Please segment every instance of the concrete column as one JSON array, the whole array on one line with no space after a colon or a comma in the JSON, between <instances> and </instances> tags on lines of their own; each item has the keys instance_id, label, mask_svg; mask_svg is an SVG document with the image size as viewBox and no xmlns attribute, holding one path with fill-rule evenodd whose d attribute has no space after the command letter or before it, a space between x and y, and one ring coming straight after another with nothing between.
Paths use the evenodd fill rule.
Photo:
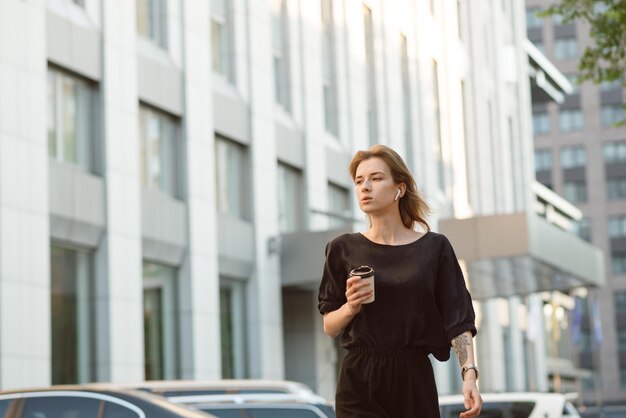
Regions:
<instances>
[{"instance_id":1,"label":"concrete column","mask_svg":"<svg viewBox=\"0 0 626 418\"><path fill-rule=\"evenodd\" d=\"M0 4L0 274L0 389L48 385L50 381L50 257L48 185L48 149L46 129L46 2L42 0L33 1L3 0Z\"/></svg>"},{"instance_id":2,"label":"concrete column","mask_svg":"<svg viewBox=\"0 0 626 418\"><path fill-rule=\"evenodd\" d=\"M102 28L103 80L101 87L104 154L103 175L106 186L106 201L105 206L107 233L96 252L98 380L111 381L133 381L142 380L144 376L142 255L141 244L141 194L139 160L137 70L135 2L115 2L101 1Z\"/></svg>"},{"instance_id":3,"label":"concrete column","mask_svg":"<svg viewBox=\"0 0 626 418\"><path fill-rule=\"evenodd\" d=\"M506 391L505 364L504 348L502 330L499 320L498 304L496 300L489 300L482 303L482 312L483 312L480 335L478 342L481 350L477 350L478 356L478 365L486 365L481 368L481 389L483 392L500 391Z\"/></svg>"},{"instance_id":4,"label":"concrete column","mask_svg":"<svg viewBox=\"0 0 626 418\"><path fill-rule=\"evenodd\" d=\"M181 9L183 34L182 39L184 82L184 111L185 117L183 125L185 148L185 168L187 183L186 195L188 223L194 227L188 230L188 250L179 275L180 285L179 303L181 318L181 376L185 379L213 379L221 377L220 303L217 245L216 239L217 235L215 190L214 136L211 78L212 73L209 16L209 2L182 0Z\"/></svg>"},{"instance_id":5,"label":"concrete column","mask_svg":"<svg viewBox=\"0 0 626 418\"><path fill-rule=\"evenodd\" d=\"M282 379L284 375L284 357L282 319L280 263L279 254L270 254L268 250L268 240L278 235L277 169L275 127L275 114L277 106L275 102L272 57L271 2L247 0L248 59L250 98L250 135L251 139L250 156L253 210L252 220L255 228L255 267L250 281L248 297L248 321L250 332L250 377Z\"/></svg>"},{"instance_id":6,"label":"concrete column","mask_svg":"<svg viewBox=\"0 0 626 418\"><path fill-rule=\"evenodd\" d=\"M525 349L522 331L521 331L519 321L519 313L520 297L511 297L509 300L510 336L511 352L511 361L508 373L512 373L512 381L513 385L510 389L514 391L521 391L525 390L526 372L524 361L524 353Z\"/></svg>"}]
</instances>

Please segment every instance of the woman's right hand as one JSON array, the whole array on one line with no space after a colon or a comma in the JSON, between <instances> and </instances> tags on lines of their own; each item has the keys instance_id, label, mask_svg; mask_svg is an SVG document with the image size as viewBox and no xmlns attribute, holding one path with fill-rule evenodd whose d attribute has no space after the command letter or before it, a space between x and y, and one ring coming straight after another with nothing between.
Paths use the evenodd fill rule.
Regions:
<instances>
[{"instance_id":1,"label":"woman's right hand","mask_svg":"<svg viewBox=\"0 0 626 418\"><path fill-rule=\"evenodd\" d=\"M363 280L359 277L350 277L346 282L346 287L347 289L345 293L349 310L354 315L358 314L361 310L361 306L363 302L372 296L373 292L368 280Z\"/></svg>"}]
</instances>

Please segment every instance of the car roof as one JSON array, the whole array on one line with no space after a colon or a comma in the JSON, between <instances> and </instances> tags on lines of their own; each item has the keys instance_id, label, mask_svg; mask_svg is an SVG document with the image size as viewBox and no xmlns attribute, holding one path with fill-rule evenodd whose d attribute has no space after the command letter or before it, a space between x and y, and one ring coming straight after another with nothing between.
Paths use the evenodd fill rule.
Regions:
<instances>
[{"instance_id":1,"label":"car roof","mask_svg":"<svg viewBox=\"0 0 626 418\"><path fill-rule=\"evenodd\" d=\"M280 380L252 379L219 379L217 380L162 380L135 382L113 383L97 383L93 385L105 387L111 386L116 387L141 388L147 388L155 390L162 390L192 388L209 388L213 389L236 388L241 388L246 389L253 388L276 389L283 389L297 391L305 390L312 391L309 387L299 382Z\"/></svg>"},{"instance_id":2,"label":"car roof","mask_svg":"<svg viewBox=\"0 0 626 418\"><path fill-rule=\"evenodd\" d=\"M161 411L165 410L182 417L195 418L206 417L208 415L189 408L184 405L179 405L169 402L163 397L142 391L130 389L117 388L103 389L86 385L53 385L53 386L38 388L29 388L0 391L0 397L19 398L28 397L35 394L46 394L64 396L72 396L72 393L91 393L97 395L105 395L127 401L131 400L135 402L139 401L139 405L147 406L148 405L153 405L149 408L160 408Z\"/></svg>"},{"instance_id":3,"label":"car roof","mask_svg":"<svg viewBox=\"0 0 626 418\"><path fill-rule=\"evenodd\" d=\"M191 405L202 404L233 404L268 403L268 402L281 403L287 402L290 403L331 405L327 400L320 396L313 394L257 394L247 393L245 394L233 394L201 395L177 396L167 398L172 402Z\"/></svg>"}]
</instances>

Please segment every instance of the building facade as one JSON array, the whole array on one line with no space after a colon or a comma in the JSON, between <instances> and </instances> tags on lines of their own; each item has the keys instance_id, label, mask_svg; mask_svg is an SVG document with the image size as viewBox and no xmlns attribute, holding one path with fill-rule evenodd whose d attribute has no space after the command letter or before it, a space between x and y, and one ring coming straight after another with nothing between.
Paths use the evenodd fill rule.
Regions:
<instances>
[{"instance_id":1,"label":"building facade","mask_svg":"<svg viewBox=\"0 0 626 418\"><path fill-rule=\"evenodd\" d=\"M536 179L578 206L583 211L583 220L578 231L581 237L603 250L607 267L606 285L595 293L596 300L583 310L581 338L576 341L575 356L581 367L593 373L581 383L587 405L624 403L626 397L626 324L624 320L626 308L625 260L623 222L626 213L624 183L626 127L613 126L625 117L623 109L624 97L623 80L596 85L591 82L576 84L578 63L585 47L592 44L588 25L582 22L563 24L559 18L541 19L535 14L551 3L539 0L526 0L528 37L574 85L574 91L560 104L533 104L533 121L535 141ZM600 314L594 332L593 315L594 309Z\"/></svg>"},{"instance_id":2,"label":"building facade","mask_svg":"<svg viewBox=\"0 0 626 418\"><path fill-rule=\"evenodd\" d=\"M94 381L134 381L149 379L245 377L286 378L301 381L332 399L341 351L324 333L316 302L325 242L343 231L363 230L367 225L354 200L347 165L355 151L382 142L403 155L434 212L430 225L452 237L476 302L480 335L477 344L482 390L548 390L543 305L539 293L597 284L598 250L534 211L541 192L534 190L530 88L560 91L559 81L538 82L532 75L543 70L541 58L530 65L522 1L447 1L257 0L144 0L117 2L98 0L5 0L0 3L0 388ZM440 392L449 393L460 390L459 366L453 361L435 366ZM587 268L573 269L554 248L573 248ZM544 206L572 212L548 193ZM497 245L501 227L510 227L507 245ZM531 342L524 342L532 323L538 331Z\"/></svg>"}]
</instances>

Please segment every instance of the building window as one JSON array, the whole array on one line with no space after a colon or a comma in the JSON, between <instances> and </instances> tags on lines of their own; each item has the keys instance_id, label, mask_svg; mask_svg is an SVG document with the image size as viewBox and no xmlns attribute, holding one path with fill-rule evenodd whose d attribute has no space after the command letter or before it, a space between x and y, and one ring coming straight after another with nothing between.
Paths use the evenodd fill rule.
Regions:
<instances>
[{"instance_id":1,"label":"building window","mask_svg":"<svg viewBox=\"0 0 626 418\"><path fill-rule=\"evenodd\" d=\"M331 214L330 219L330 227L332 228L344 226L350 223L349 219L351 218L350 201L350 191L345 188L328 182L328 207Z\"/></svg>"},{"instance_id":2,"label":"building window","mask_svg":"<svg viewBox=\"0 0 626 418\"><path fill-rule=\"evenodd\" d=\"M615 141L611 142L608 142L603 145L603 155L605 164L623 163L626 162L626 141Z\"/></svg>"},{"instance_id":3,"label":"building window","mask_svg":"<svg viewBox=\"0 0 626 418\"><path fill-rule=\"evenodd\" d=\"M616 251L611 252L611 263L612 273L617 274L622 274L626 273L626 252Z\"/></svg>"},{"instance_id":4,"label":"building window","mask_svg":"<svg viewBox=\"0 0 626 418\"><path fill-rule=\"evenodd\" d=\"M612 127L617 123L621 122L626 116L623 105L621 104L612 104L610 105L602 105L601 111L602 123L603 127L607 127L608 128Z\"/></svg>"},{"instance_id":5,"label":"building window","mask_svg":"<svg viewBox=\"0 0 626 418\"><path fill-rule=\"evenodd\" d=\"M617 78L617 79L609 81L604 81L600 83L599 88L600 91L603 92L618 90L622 90L623 88L623 81L621 78Z\"/></svg>"},{"instance_id":6,"label":"building window","mask_svg":"<svg viewBox=\"0 0 626 418\"><path fill-rule=\"evenodd\" d=\"M339 136L338 119L337 74L335 41L334 14L333 11L334 4L334 0L321 0L322 24L322 66L324 105L325 129L336 136Z\"/></svg>"},{"instance_id":7,"label":"building window","mask_svg":"<svg viewBox=\"0 0 626 418\"><path fill-rule=\"evenodd\" d=\"M95 302L92 258L91 254L87 252L69 249L53 245L51 250L51 384L65 384L86 383L94 380L95 376L95 329L94 312Z\"/></svg>"},{"instance_id":8,"label":"building window","mask_svg":"<svg viewBox=\"0 0 626 418\"><path fill-rule=\"evenodd\" d=\"M526 24L527 30L541 28L543 27L543 19L537 16L537 14L541 9L537 7L526 8Z\"/></svg>"},{"instance_id":9,"label":"building window","mask_svg":"<svg viewBox=\"0 0 626 418\"><path fill-rule=\"evenodd\" d=\"M582 239L586 241L591 242L591 220L588 218L583 218L579 221L573 223L573 232Z\"/></svg>"},{"instance_id":10,"label":"building window","mask_svg":"<svg viewBox=\"0 0 626 418\"><path fill-rule=\"evenodd\" d=\"M167 39L166 12L167 0L137 0L136 7L137 30L138 34L151 40L162 48L167 48Z\"/></svg>"},{"instance_id":11,"label":"building window","mask_svg":"<svg viewBox=\"0 0 626 418\"><path fill-rule=\"evenodd\" d=\"M286 0L273 0L272 26L273 42L273 55L275 94L276 102L289 112L291 111L290 84L289 45L288 12Z\"/></svg>"},{"instance_id":12,"label":"building window","mask_svg":"<svg viewBox=\"0 0 626 418\"><path fill-rule=\"evenodd\" d=\"M93 139L95 135L94 122L94 103L95 97L94 88L87 82L53 69L48 69L47 84L47 96L48 104L47 117L49 157L55 160L76 165L89 172L93 170Z\"/></svg>"},{"instance_id":13,"label":"building window","mask_svg":"<svg viewBox=\"0 0 626 418\"><path fill-rule=\"evenodd\" d=\"M609 237L612 239L626 238L626 215L612 215L614 216L609 216L608 221L608 227Z\"/></svg>"},{"instance_id":14,"label":"building window","mask_svg":"<svg viewBox=\"0 0 626 418\"><path fill-rule=\"evenodd\" d=\"M250 214L247 209L248 183L248 161L246 147L223 137L216 136L215 143L216 152L215 153L217 206L220 213L227 214L246 220L249 219Z\"/></svg>"},{"instance_id":15,"label":"building window","mask_svg":"<svg viewBox=\"0 0 626 418\"><path fill-rule=\"evenodd\" d=\"M372 12L366 5L363 6L364 20L364 36L366 65L367 85L367 114L369 145L375 145L378 141L378 119L377 96L376 70L375 61L374 38L374 32Z\"/></svg>"},{"instance_id":16,"label":"building window","mask_svg":"<svg viewBox=\"0 0 626 418\"><path fill-rule=\"evenodd\" d=\"M608 199L612 200L617 199L622 199L626 198L626 177L611 177L607 179L607 195Z\"/></svg>"},{"instance_id":17,"label":"building window","mask_svg":"<svg viewBox=\"0 0 626 418\"><path fill-rule=\"evenodd\" d=\"M246 334L246 305L245 288L246 283L243 281L220 278L220 323L222 378L226 379L230 379L234 378L239 379L247 377Z\"/></svg>"},{"instance_id":18,"label":"building window","mask_svg":"<svg viewBox=\"0 0 626 418\"><path fill-rule=\"evenodd\" d=\"M177 308L176 309L177 292L176 269L155 263L143 262L143 289L145 380L175 379L179 377L178 354Z\"/></svg>"},{"instance_id":19,"label":"building window","mask_svg":"<svg viewBox=\"0 0 626 418\"><path fill-rule=\"evenodd\" d=\"M583 202L587 201L587 190L585 181L570 181L568 182L564 182L563 187L563 195L565 199L571 202L576 203Z\"/></svg>"},{"instance_id":20,"label":"building window","mask_svg":"<svg viewBox=\"0 0 626 418\"><path fill-rule=\"evenodd\" d=\"M578 145L574 146L563 147L561 150L561 168L566 169L576 168L581 167L585 167L587 162L586 157L586 150L584 145Z\"/></svg>"},{"instance_id":21,"label":"building window","mask_svg":"<svg viewBox=\"0 0 626 418\"><path fill-rule=\"evenodd\" d=\"M302 182L302 175L301 171L283 163L278 163L278 187L279 209L279 224L281 232L293 232L302 229L303 225Z\"/></svg>"},{"instance_id":22,"label":"building window","mask_svg":"<svg viewBox=\"0 0 626 418\"><path fill-rule=\"evenodd\" d=\"M438 64L436 60L432 60L433 91L434 126L436 139L435 145L436 149L437 159L438 185L441 190L445 190L445 171L443 153L443 140L441 130L441 117L440 104L439 81Z\"/></svg>"},{"instance_id":23,"label":"building window","mask_svg":"<svg viewBox=\"0 0 626 418\"><path fill-rule=\"evenodd\" d=\"M559 124L561 132L569 132L571 131L582 130L584 126L584 120L583 113L581 109L561 109L559 115Z\"/></svg>"},{"instance_id":24,"label":"building window","mask_svg":"<svg viewBox=\"0 0 626 418\"><path fill-rule=\"evenodd\" d=\"M533 134L536 135L542 134L546 134L550 132L550 124L549 115L547 111L541 112L533 112L532 120L533 126Z\"/></svg>"},{"instance_id":25,"label":"building window","mask_svg":"<svg viewBox=\"0 0 626 418\"><path fill-rule=\"evenodd\" d=\"M536 149L535 152L535 171L547 171L552 169L552 149Z\"/></svg>"},{"instance_id":26,"label":"building window","mask_svg":"<svg viewBox=\"0 0 626 418\"><path fill-rule=\"evenodd\" d=\"M566 77L572 86L573 90L572 93L573 95L578 94L580 94L580 84L577 82L578 78L578 74L576 73L568 73L570 74L566 74Z\"/></svg>"},{"instance_id":27,"label":"building window","mask_svg":"<svg viewBox=\"0 0 626 418\"><path fill-rule=\"evenodd\" d=\"M554 52L555 58L560 60L575 59L578 53L577 48L577 42L576 37L565 37L563 38L556 38L554 45Z\"/></svg>"},{"instance_id":28,"label":"building window","mask_svg":"<svg viewBox=\"0 0 626 418\"><path fill-rule=\"evenodd\" d=\"M233 35L232 26L231 2L227 0L212 0L211 21L212 61L213 71L224 76L230 81L234 81L233 56L232 45L234 44L232 38Z\"/></svg>"},{"instance_id":29,"label":"building window","mask_svg":"<svg viewBox=\"0 0 626 418\"><path fill-rule=\"evenodd\" d=\"M179 150L177 136L177 121L167 114L145 106L141 105L139 111L140 157L140 163L142 186L148 189L162 191L173 197L179 197L178 189L178 158Z\"/></svg>"}]
</instances>

